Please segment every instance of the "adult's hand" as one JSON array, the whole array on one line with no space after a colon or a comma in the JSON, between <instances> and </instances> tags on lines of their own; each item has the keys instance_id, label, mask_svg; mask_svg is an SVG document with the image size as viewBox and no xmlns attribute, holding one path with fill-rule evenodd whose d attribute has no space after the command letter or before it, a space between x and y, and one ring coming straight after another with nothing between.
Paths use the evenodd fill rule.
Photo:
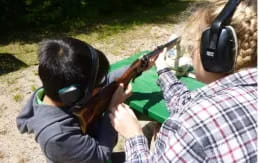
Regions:
<instances>
[{"instance_id":1,"label":"adult's hand","mask_svg":"<svg viewBox=\"0 0 260 163\"><path fill-rule=\"evenodd\" d=\"M129 107L128 105L122 103L116 106L111 109L111 113L109 115L112 125L118 133L127 139L135 136L142 135L143 135L143 133L140 125L133 111Z\"/></svg>"}]
</instances>

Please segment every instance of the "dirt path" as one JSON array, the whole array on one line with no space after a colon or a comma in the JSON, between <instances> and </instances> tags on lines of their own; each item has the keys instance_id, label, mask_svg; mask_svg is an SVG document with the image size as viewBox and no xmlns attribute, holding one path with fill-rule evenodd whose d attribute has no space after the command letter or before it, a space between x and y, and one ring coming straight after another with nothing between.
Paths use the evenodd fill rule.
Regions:
<instances>
[{"instance_id":1,"label":"dirt path","mask_svg":"<svg viewBox=\"0 0 260 163\"><path fill-rule=\"evenodd\" d=\"M0 163L41 163L46 161L40 149L39 145L35 142L33 134L21 134L17 131L15 120L22 107L33 92L37 88L42 85L37 75L37 66L32 66L21 70L10 73L0 77L0 148ZM117 40L111 41L98 41L93 44L95 47L100 49L106 54L112 64L113 63L127 57L131 54L133 54L143 50L149 50L153 49L158 45L167 41L171 33L171 24L167 24L163 25L147 25L135 28L124 33L120 33L117 35L123 35L126 37L119 37L125 39L118 43ZM122 140L118 145L117 150L121 150L123 145ZM113 49L116 49L117 55L113 55ZM111 36L110 40L113 40L113 36ZM121 46L125 48L116 48Z\"/></svg>"}]
</instances>

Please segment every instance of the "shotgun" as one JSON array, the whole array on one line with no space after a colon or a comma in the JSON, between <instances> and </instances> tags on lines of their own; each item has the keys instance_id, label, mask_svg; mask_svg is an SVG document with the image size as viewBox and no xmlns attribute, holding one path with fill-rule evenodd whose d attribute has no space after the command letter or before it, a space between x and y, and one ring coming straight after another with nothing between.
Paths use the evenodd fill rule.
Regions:
<instances>
[{"instance_id":1,"label":"shotgun","mask_svg":"<svg viewBox=\"0 0 260 163\"><path fill-rule=\"evenodd\" d=\"M133 80L139 76L140 76L143 71L147 70L147 68L149 64L150 59L156 59L161 52L162 52L164 48L170 49L180 41L180 37L178 37L174 39L163 45L157 47L156 49L149 53L140 57L140 58L136 59L122 75L114 81L109 84L103 88L101 89L88 100L81 109L74 110L74 115L76 115L79 120L81 129L83 134L86 134L88 127L99 118L108 107L110 103L113 94L118 87L120 83L124 83L124 89L126 89L130 81Z\"/></svg>"}]
</instances>

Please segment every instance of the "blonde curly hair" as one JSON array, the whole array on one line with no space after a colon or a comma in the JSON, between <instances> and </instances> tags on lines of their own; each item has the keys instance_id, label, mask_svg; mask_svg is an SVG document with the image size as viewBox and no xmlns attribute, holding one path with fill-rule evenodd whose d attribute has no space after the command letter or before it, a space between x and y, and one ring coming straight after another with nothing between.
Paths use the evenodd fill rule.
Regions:
<instances>
[{"instance_id":1,"label":"blonde curly hair","mask_svg":"<svg viewBox=\"0 0 260 163\"><path fill-rule=\"evenodd\" d=\"M237 7L232 17L229 25L233 26L236 32L238 41L238 52L235 64L234 70L236 71L242 68L247 67L257 67L257 0L243 0ZM194 48L199 48L201 36L202 32L211 25L211 24L223 8L227 2L227 0L212 0L205 3L198 8L196 10L183 25L183 29L181 31L182 39L181 43L182 47L186 47L186 50L190 52L191 47Z\"/></svg>"}]
</instances>

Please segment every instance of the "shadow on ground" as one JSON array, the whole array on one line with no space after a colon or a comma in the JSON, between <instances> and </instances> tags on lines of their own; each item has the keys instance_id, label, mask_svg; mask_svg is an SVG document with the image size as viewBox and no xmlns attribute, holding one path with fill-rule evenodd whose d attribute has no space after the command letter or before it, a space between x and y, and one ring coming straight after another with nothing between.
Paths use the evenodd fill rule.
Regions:
<instances>
[{"instance_id":1,"label":"shadow on ground","mask_svg":"<svg viewBox=\"0 0 260 163\"><path fill-rule=\"evenodd\" d=\"M49 24L45 25L43 24L36 28L28 27L22 28L18 27L14 27L9 29L0 35L0 45L6 45L11 42L18 41L22 43L29 43L38 42L44 38L51 37L72 35L79 34L89 34L94 31L99 32L110 30L112 34L118 31L122 31L135 25L147 24L151 23L155 24L174 23L181 20L176 19L176 18L180 12L185 10L193 1L173 1L172 3L166 6L160 6L148 8L137 9L130 12L126 11L105 13L106 14L89 17L87 16L83 18L77 18L68 20L64 20L64 22L56 24Z\"/></svg>"},{"instance_id":2,"label":"shadow on ground","mask_svg":"<svg viewBox=\"0 0 260 163\"><path fill-rule=\"evenodd\" d=\"M15 71L23 67L25 67L28 65L26 64L20 60L15 57L14 55L7 53L0 53L0 75L7 74L7 73Z\"/></svg>"}]
</instances>

